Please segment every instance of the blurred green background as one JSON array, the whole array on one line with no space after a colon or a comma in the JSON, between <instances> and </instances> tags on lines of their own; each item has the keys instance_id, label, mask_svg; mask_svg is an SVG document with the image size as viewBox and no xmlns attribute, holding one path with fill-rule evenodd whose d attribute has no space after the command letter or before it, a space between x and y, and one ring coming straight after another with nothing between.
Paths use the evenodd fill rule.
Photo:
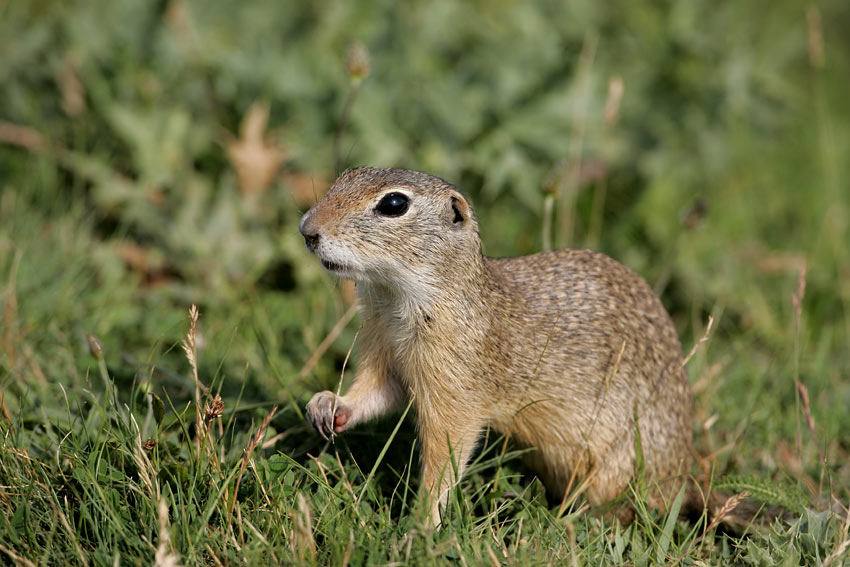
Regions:
<instances>
[{"instance_id":1,"label":"blurred green background","mask_svg":"<svg viewBox=\"0 0 850 567\"><path fill-rule=\"evenodd\" d=\"M695 0L606 3L587 1L420 1L226 2L99 0L61 2L8 0L0 3L0 282L4 289L0 375L6 419L20 430L19 444L35 454L55 450L56 439L38 433L64 408L63 394L99 389L85 334L100 338L111 373L125 399L141 384L182 404L191 398L190 368L179 346L192 302L201 308L200 374L233 407L236 398L265 407L280 399L295 424L311 392L334 385L356 329L356 321L339 334L315 366L304 366L346 310L351 297L306 252L296 226L300 215L324 192L340 169L358 164L419 169L448 179L470 196L479 216L486 253L497 256L533 253L543 246L544 199L554 194L553 244L599 249L637 270L661 293L688 351L713 314L715 328L688 368L695 388L697 446L720 470L792 477L818 494L827 475L837 481L832 492L847 499L850 443L850 186L850 4L842 0L721 3ZM301 428L291 454L301 455L319 442ZM803 408L795 377L807 388L809 409ZM793 294L802 300L797 324Z\"/></svg>"}]
</instances>

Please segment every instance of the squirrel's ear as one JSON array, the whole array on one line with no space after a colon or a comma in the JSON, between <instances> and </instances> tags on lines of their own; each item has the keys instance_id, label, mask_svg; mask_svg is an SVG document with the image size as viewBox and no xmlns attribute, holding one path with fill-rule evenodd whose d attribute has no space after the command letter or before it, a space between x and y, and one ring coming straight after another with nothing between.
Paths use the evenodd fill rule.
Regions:
<instances>
[{"instance_id":1,"label":"squirrel's ear","mask_svg":"<svg viewBox=\"0 0 850 567\"><path fill-rule=\"evenodd\" d=\"M471 209L465 198L460 193L454 193L450 198L449 203L450 205L447 211L448 220L456 227L462 227L467 225L471 216Z\"/></svg>"}]
</instances>

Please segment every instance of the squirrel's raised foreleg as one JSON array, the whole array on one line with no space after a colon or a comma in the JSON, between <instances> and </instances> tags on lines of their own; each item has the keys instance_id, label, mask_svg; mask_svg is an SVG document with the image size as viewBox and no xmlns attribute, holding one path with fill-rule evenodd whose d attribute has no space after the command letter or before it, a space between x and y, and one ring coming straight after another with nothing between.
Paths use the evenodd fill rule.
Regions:
<instances>
[{"instance_id":1,"label":"squirrel's raised foreleg","mask_svg":"<svg viewBox=\"0 0 850 567\"><path fill-rule=\"evenodd\" d=\"M306 407L307 418L313 427L326 439L357 424L391 412L399 408L406 397L405 391L396 378L384 369L362 362L352 384L344 396L337 396L333 391L325 391L315 394Z\"/></svg>"}]
</instances>

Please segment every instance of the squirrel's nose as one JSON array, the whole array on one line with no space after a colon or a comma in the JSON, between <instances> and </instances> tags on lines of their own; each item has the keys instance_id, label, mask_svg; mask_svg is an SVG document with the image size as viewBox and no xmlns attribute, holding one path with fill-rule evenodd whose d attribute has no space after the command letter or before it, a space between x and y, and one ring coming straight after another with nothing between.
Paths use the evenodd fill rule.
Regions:
<instances>
[{"instance_id":1,"label":"squirrel's nose","mask_svg":"<svg viewBox=\"0 0 850 567\"><path fill-rule=\"evenodd\" d=\"M299 229L305 240L305 243L308 249L312 251L319 242L320 236L318 229L312 221L312 215L308 213L303 216L299 224Z\"/></svg>"},{"instance_id":2,"label":"squirrel's nose","mask_svg":"<svg viewBox=\"0 0 850 567\"><path fill-rule=\"evenodd\" d=\"M304 235L305 242L308 248L312 249L319 243L320 237L318 233L314 234L310 234L302 232L303 237Z\"/></svg>"}]
</instances>

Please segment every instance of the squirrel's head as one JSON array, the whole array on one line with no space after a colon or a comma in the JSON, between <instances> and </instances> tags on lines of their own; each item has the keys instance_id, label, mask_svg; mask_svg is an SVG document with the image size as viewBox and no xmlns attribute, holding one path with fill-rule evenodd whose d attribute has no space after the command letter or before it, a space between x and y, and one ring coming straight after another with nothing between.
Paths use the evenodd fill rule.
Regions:
<instances>
[{"instance_id":1,"label":"squirrel's head","mask_svg":"<svg viewBox=\"0 0 850 567\"><path fill-rule=\"evenodd\" d=\"M441 179L424 173L397 169L364 168L347 170L335 182L327 194L301 218L300 229L308 249L315 254L330 272L358 282L408 288L444 281L446 276L468 268L471 262L480 262L481 250L477 221L467 200L453 185Z\"/></svg>"}]
</instances>

